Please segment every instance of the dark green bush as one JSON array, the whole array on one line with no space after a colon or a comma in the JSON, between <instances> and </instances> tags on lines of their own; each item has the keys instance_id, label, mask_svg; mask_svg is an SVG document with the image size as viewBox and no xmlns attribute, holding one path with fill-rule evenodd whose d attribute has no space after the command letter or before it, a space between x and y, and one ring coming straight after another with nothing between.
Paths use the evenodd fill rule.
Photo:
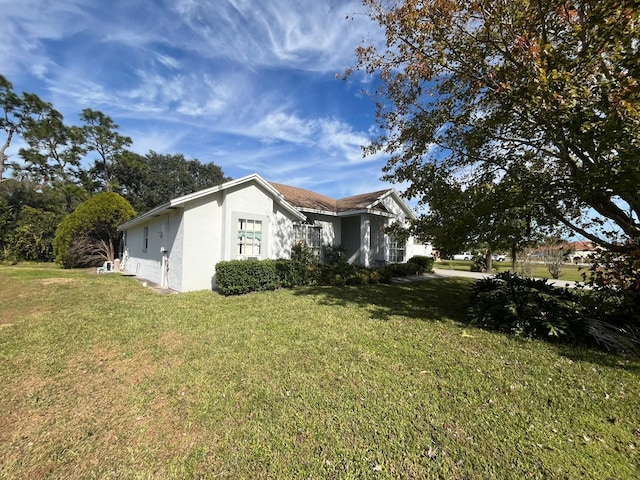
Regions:
<instances>
[{"instance_id":1,"label":"dark green bush","mask_svg":"<svg viewBox=\"0 0 640 480\"><path fill-rule=\"evenodd\" d=\"M390 273L392 277L402 277L406 276L419 274L423 273L421 266L416 263L399 263L395 264L389 264L383 269Z\"/></svg>"},{"instance_id":2,"label":"dark green bush","mask_svg":"<svg viewBox=\"0 0 640 480\"><path fill-rule=\"evenodd\" d=\"M485 272L486 270L486 258L482 255L476 255L473 259L471 267L471 271L474 272Z\"/></svg>"},{"instance_id":3,"label":"dark green bush","mask_svg":"<svg viewBox=\"0 0 640 480\"><path fill-rule=\"evenodd\" d=\"M468 312L471 323L487 328L529 338L551 339L640 355L640 326L639 309L625 300L624 292L615 289L599 290L569 290L552 286L546 279L523 278L509 272L502 272L491 278L477 280L470 291Z\"/></svg>"},{"instance_id":4,"label":"dark green bush","mask_svg":"<svg viewBox=\"0 0 640 480\"><path fill-rule=\"evenodd\" d=\"M502 272L493 277L477 280L470 290L468 314L472 323L487 328L529 338L562 338L566 340L572 340L581 335L578 296L569 290L554 287L544 279L521 278L510 272Z\"/></svg>"},{"instance_id":5,"label":"dark green bush","mask_svg":"<svg viewBox=\"0 0 640 480\"><path fill-rule=\"evenodd\" d=\"M219 262L216 266L216 281L220 293L224 295L237 295L257 291L308 285L337 286L352 285L350 286L384 283L391 283L391 277L412 275L422 271L422 267L418 261L402 264L392 264L382 269L367 268L354 265L342 260L335 261L331 263L320 264L306 255L296 255L294 259L264 260L239 260Z\"/></svg>"},{"instance_id":6,"label":"dark green bush","mask_svg":"<svg viewBox=\"0 0 640 480\"><path fill-rule=\"evenodd\" d=\"M341 261L334 263L318 265L317 278L318 285L337 286L343 286L349 284L357 284L357 280L354 280L357 274L357 266Z\"/></svg>"},{"instance_id":7,"label":"dark green bush","mask_svg":"<svg viewBox=\"0 0 640 480\"><path fill-rule=\"evenodd\" d=\"M283 266L276 267L277 260L233 260L220 262L216 266L216 282L220 292L224 295L237 295L257 291L277 289L281 284L281 281L278 275L278 269L285 270Z\"/></svg>"},{"instance_id":8,"label":"dark green bush","mask_svg":"<svg viewBox=\"0 0 640 480\"><path fill-rule=\"evenodd\" d=\"M295 284L289 285L282 285L287 287L301 285L309 285L316 282L318 259L309 246L304 242L298 242L292 246L291 262L296 272Z\"/></svg>"},{"instance_id":9,"label":"dark green bush","mask_svg":"<svg viewBox=\"0 0 640 480\"><path fill-rule=\"evenodd\" d=\"M300 264L292 260L284 259L273 260L274 266L278 280L278 284L280 287L289 288L303 284L303 273Z\"/></svg>"},{"instance_id":10,"label":"dark green bush","mask_svg":"<svg viewBox=\"0 0 640 480\"><path fill-rule=\"evenodd\" d=\"M433 271L434 260L432 257L422 256L412 256L406 263L417 264L422 268L420 273L431 272Z\"/></svg>"}]
</instances>

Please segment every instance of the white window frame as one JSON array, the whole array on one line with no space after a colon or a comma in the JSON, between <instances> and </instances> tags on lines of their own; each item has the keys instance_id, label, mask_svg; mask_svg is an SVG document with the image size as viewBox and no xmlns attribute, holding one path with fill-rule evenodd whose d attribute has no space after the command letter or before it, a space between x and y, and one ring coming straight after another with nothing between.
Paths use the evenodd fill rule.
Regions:
<instances>
[{"instance_id":1,"label":"white window frame","mask_svg":"<svg viewBox=\"0 0 640 480\"><path fill-rule=\"evenodd\" d=\"M402 244L399 244L396 238L392 236L389 236L389 263L404 263L406 259L406 242Z\"/></svg>"},{"instance_id":2,"label":"white window frame","mask_svg":"<svg viewBox=\"0 0 640 480\"><path fill-rule=\"evenodd\" d=\"M294 237L294 244L302 242L306 245L317 258L320 259L322 254L323 241L322 234L322 227L311 223L295 223L293 227Z\"/></svg>"},{"instance_id":3,"label":"white window frame","mask_svg":"<svg viewBox=\"0 0 640 480\"><path fill-rule=\"evenodd\" d=\"M261 258L263 251L263 247L264 225L263 221L251 218L239 218L237 222L237 237L236 252L239 258Z\"/></svg>"}]
</instances>

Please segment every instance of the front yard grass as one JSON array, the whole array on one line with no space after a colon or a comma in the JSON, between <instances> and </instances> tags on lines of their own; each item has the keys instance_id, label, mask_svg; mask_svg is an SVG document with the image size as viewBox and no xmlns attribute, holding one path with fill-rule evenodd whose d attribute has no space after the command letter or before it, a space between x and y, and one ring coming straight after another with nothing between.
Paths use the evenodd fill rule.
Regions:
<instances>
[{"instance_id":1,"label":"front yard grass","mask_svg":"<svg viewBox=\"0 0 640 480\"><path fill-rule=\"evenodd\" d=\"M523 341L463 325L467 280L451 278L397 285L285 290L227 298L208 292L161 296L130 278L32 266L0 267L0 479L164 478L443 478L450 479L595 478L636 479L640 468L640 362L587 350Z\"/></svg>"}]
</instances>

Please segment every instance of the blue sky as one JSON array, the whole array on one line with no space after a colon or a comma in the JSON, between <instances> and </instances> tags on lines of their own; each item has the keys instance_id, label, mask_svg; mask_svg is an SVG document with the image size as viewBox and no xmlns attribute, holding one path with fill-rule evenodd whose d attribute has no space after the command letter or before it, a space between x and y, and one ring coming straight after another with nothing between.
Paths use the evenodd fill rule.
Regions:
<instances>
[{"instance_id":1,"label":"blue sky","mask_svg":"<svg viewBox=\"0 0 640 480\"><path fill-rule=\"evenodd\" d=\"M68 124L79 123L78 115L84 107L102 111L120 125L120 133L133 138L133 150L142 154L152 150L162 153L176 153L221 165L226 175L235 178L255 172L272 181L307 188L336 198L390 187L379 180L386 160L379 156L363 158L360 147L378 135L372 100L360 94L370 80L360 73L345 82L335 77L355 64L355 48L363 42L374 43L384 40L380 28L369 20L360 1L322 0L108 0L0 0L3 22L0 32L0 72L13 83L15 92L34 92L60 110ZM20 146L16 141L9 152L15 154Z\"/></svg>"}]
</instances>

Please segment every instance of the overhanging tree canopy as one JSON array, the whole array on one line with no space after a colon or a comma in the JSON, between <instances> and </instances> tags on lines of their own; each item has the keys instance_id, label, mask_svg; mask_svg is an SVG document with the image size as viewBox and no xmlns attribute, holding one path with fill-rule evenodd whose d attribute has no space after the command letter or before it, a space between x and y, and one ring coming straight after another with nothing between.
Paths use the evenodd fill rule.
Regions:
<instances>
[{"instance_id":1,"label":"overhanging tree canopy","mask_svg":"<svg viewBox=\"0 0 640 480\"><path fill-rule=\"evenodd\" d=\"M637 246L640 235L640 13L634 0L595 0L571 2L556 0L409 0L399 1L363 0L370 16L386 30L386 45L381 48L371 45L358 48L358 68L379 76L380 86L375 93L378 120L385 133L366 150L370 153L381 152L391 154L386 170L388 179L411 183L407 193L429 204L434 192L430 185L435 178L455 178L462 188L478 186L483 181L499 182L517 169L522 191L528 193L518 201L539 204L549 216L612 251L624 252Z\"/></svg>"}]
</instances>

